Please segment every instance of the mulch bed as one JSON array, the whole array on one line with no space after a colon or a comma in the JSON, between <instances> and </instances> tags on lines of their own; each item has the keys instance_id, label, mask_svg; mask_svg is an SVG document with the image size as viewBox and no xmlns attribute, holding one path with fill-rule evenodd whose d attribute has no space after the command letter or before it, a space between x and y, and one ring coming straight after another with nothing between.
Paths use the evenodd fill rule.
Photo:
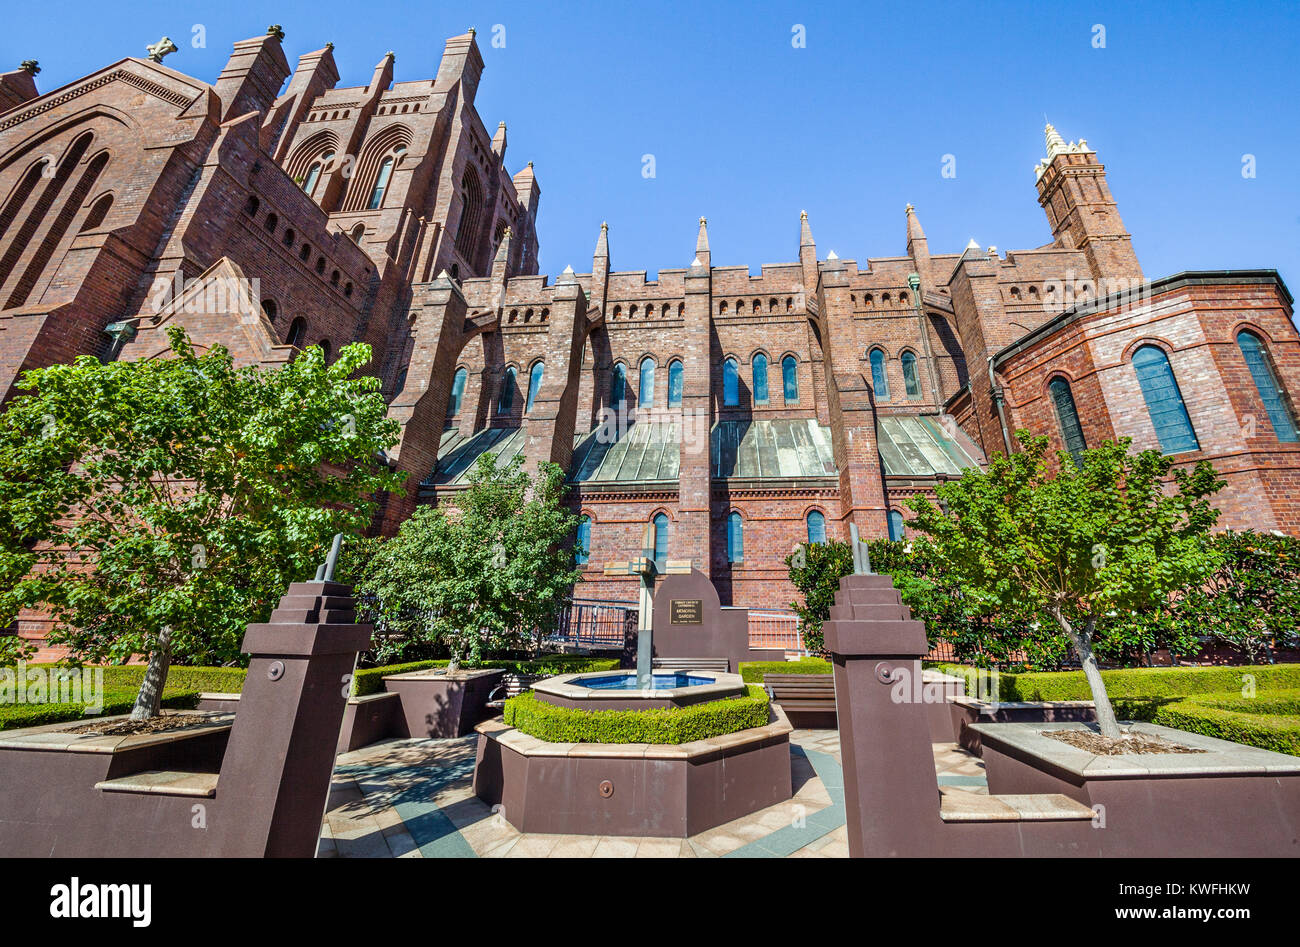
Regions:
<instances>
[{"instance_id":1,"label":"mulch bed","mask_svg":"<svg viewBox=\"0 0 1300 947\"><path fill-rule=\"evenodd\" d=\"M144 733L164 732L210 721L212 716L205 714L165 714L142 721L124 720L94 722L69 729L65 732L80 734L109 735L134 735Z\"/></svg>"},{"instance_id":2,"label":"mulch bed","mask_svg":"<svg viewBox=\"0 0 1300 947\"><path fill-rule=\"evenodd\" d=\"M1129 731L1119 739L1109 738L1090 730L1069 729L1053 731L1041 731L1042 735L1098 755L1106 756L1156 754L1181 754L1204 753L1203 749L1189 747L1155 735Z\"/></svg>"}]
</instances>

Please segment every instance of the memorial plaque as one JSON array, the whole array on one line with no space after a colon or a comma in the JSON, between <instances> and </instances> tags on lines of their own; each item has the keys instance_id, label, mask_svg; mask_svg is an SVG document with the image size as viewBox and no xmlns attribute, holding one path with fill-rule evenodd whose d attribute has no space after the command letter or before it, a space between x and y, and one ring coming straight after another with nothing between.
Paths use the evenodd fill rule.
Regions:
<instances>
[{"instance_id":1,"label":"memorial plaque","mask_svg":"<svg viewBox=\"0 0 1300 947\"><path fill-rule=\"evenodd\" d=\"M670 621L674 624L702 624L702 600L694 599L690 600L670 600Z\"/></svg>"}]
</instances>

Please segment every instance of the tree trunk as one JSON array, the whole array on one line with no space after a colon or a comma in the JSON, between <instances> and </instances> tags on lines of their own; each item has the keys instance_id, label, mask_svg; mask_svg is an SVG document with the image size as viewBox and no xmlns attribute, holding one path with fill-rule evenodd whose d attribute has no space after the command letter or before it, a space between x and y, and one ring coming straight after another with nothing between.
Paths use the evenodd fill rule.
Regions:
<instances>
[{"instance_id":1,"label":"tree trunk","mask_svg":"<svg viewBox=\"0 0 1300 947\"><path fill-rule=\"evenodd\" d=\"M130 715L131 720L146 720L159 715L161 696L164 687L171 661L171 628L167 627L160 632L157 645L151 653L141 686Z\"/></svg>"},{"instance_id":2,"label":"tree trunk","mask_svg":"<svg viewBox=\"0 0 1300 947\"><path fill-rule=\"evenodd\" d=\"M1076 630L1060 610L1054 610L1053 615L1065 632L1081 662L1082 668L1093 698L1096 716L1100 731L1103 736L1119 739L1122 735L1092 648L1092 634L1096 621L1095 617L1089 618L1083 630Z\"/></svg>"}]
</instances>

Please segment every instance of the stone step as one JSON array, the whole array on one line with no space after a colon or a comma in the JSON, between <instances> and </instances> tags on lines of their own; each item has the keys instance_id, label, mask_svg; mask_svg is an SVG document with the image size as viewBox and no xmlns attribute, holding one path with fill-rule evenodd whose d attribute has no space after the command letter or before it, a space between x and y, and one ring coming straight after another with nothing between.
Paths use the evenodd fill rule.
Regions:
<instances>
[{"instance_id":1,"label":"stone step","mask_svg":"<svg viewBox=\"0 0 1300 947\"><path fill-rule=\"evenodd\" d=\"M829 617L834 620L873 620L877 621L896 620L910 620L912 616L909 607L899 604L854 604L850 605L842 604L836 604L829 609Z\"/></svg>"},{"instance_id":2,"label":"stone step","mask_svg":"<svg viewBox=\"0 0 1300 947\"><path fill-rule=\"evenodd\" d=\"M150 770L118 778L97 782L93 788L106 792L199 797L214 797L219 774L155 770Z\"/></svg>"},{"instance_id":3,"label":"stone step","mask_svg":"<svg viewBox=\"0 0 1300 947\"><path fill-rule=\"evenodd\" d=\"M887 589L860 589L840 590L835 597L836 604L854 605L891 604L897 605L901 603L901 594L895 589L891 587Z\"/></svg>"}]
</instances>

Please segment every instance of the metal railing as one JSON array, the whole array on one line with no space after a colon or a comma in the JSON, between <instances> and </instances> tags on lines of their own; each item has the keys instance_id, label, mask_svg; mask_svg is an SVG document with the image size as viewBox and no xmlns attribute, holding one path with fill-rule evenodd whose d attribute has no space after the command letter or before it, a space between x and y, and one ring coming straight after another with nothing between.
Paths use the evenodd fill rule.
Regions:
<instances>
[{"instance_id":1,"label":"metal railing","mask_svg":"<svg viewBox=\"0 0 1300 947\"><path fill-rule=\"evenodd\" d=\"M800 634L798 616L790 609L751 609L748 616L749 644L752 649L781 649L803 653L804 649Z\"/></svg>"},{"instance_id":2,"label":"metal railing","mask_svg":"<svg viewBox=\"0 0 1300 947\"><path fill-rule=\"evenodd\" d=\"M633 603L575 599L560 613L554 633L545 636L546 642L574 647L605 650L614 649L623 649L629 633L636 631L639 607Z\"/></svg>"}]
</instances>

